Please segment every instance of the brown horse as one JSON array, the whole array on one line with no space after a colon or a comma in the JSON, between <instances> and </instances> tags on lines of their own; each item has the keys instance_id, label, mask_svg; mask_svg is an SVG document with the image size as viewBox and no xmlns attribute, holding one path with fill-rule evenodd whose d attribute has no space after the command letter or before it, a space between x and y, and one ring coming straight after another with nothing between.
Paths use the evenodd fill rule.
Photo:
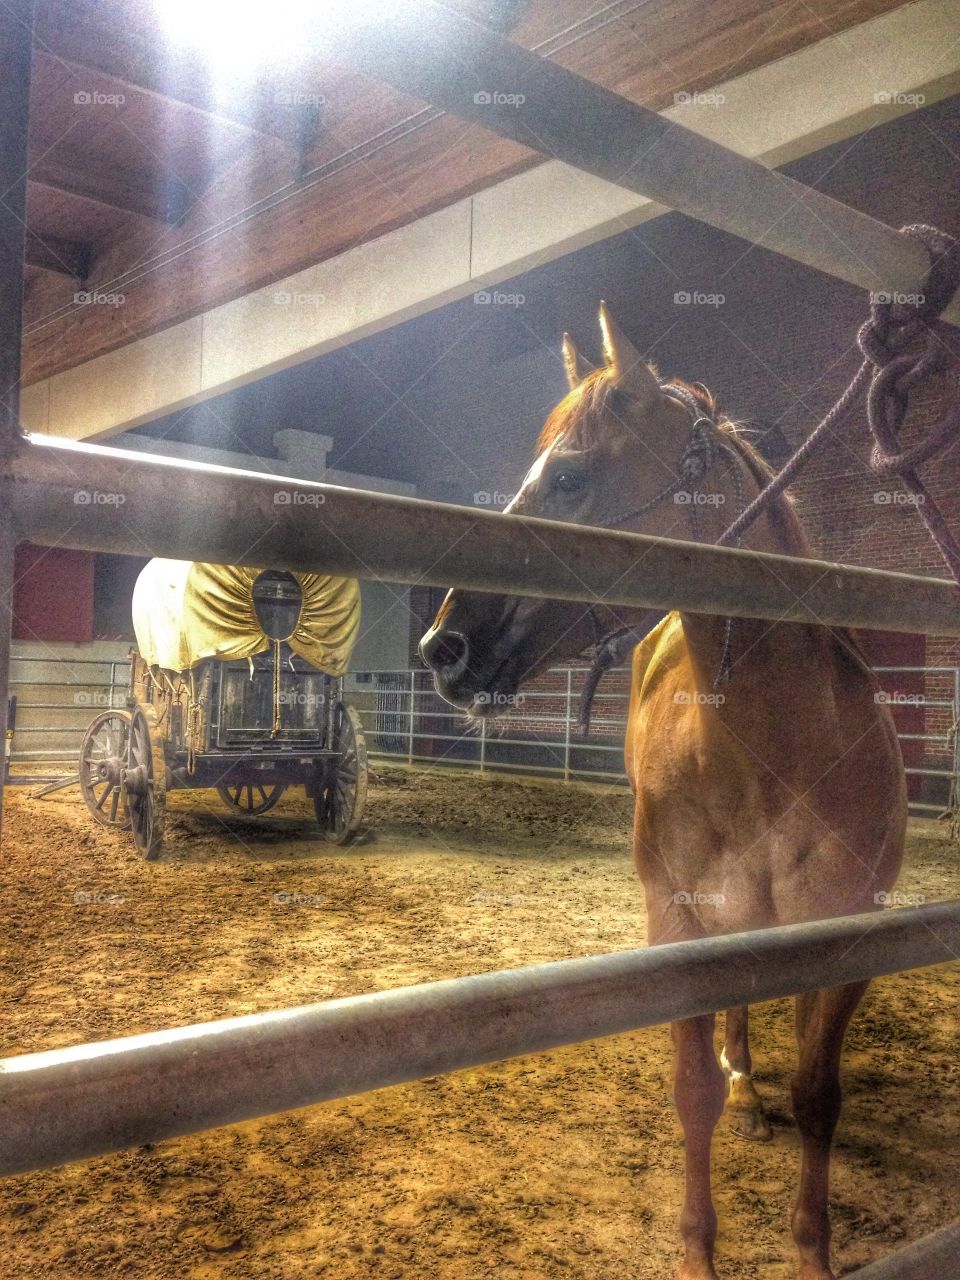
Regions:
<instances>
[{"instance_id":1,"label":"brown horse","mask_svg":"<svg viewBox=\"0 0 960 1280\"><path fill-rule=\"evenodd\" d=\"M875 910L897 878L907 817L903 770L892 721L852 635L825 627L673 613L635 649L625 765L635 794L634 852L644 889L651 944ZM535 461L509 511L661 536L713 541L770 476L764 464L702 388L661 382L601 307L606 366L590 372L565 337L563 350L571 391L547 419ZM420 646L442 696L476 715L508 704L520 683L551 663L578 654L600 633L640 616L606 608L453 590ZM674 1097L685 1137L686 1181L680 1228L684 1243L681 1280L712 1280L716 1225L710 1185L710 1142L725 1101L733 1129L746 1137L767 1138L770 1132L751 1074L746 1009L728 1011L722 1062L716 1061L713 1015L674 1023ZM830 1147L840 1108L839 1061L845 1030L867 984L855 984L799 996L795 1004L799 1063L792 1085L793 1110L803 1143L799 1194L792 1217L801 1280L831 1280L827 1203ZM789 501L780 498L752 526L750 548L801 555L808 549Z\"/></svg>"}]
</instances>

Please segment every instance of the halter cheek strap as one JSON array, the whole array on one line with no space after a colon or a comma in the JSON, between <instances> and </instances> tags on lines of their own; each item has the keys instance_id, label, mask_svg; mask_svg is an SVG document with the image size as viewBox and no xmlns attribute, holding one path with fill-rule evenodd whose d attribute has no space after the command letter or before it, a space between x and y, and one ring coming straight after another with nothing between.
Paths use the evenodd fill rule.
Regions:
<instances>
[{"instance_id":1,"label":"halter cheek strap","mask_svg":"<svg viewBox=\"0 0 960 1280\"><path fill-rule=\"evenodd\" d=\"M645 514L670 498L697 485L721 458L729 468L734 484L738 518L744 507L743 479L737 453L722 436L715 418L704 413L702 402L687 388L673 383L663 383L660 390L686 407L692 418L690 438L681 456L676 477L670 484L646 501L611 518L595 522L600 528L612 528ZM638 624L624 625L605 634L592 606L588 611L595 636L595 654L581 694L578 719L580 731L589 736L592 704L601 679L606 671L621 663L629 651L641 641L663 614L651 609ZM728 680L731 662L733 619L727 617L720 663L714 682L715 687ZM692 539L699 542L698 506L692 499L687 505Z\"/></svg>"}]
</instances>

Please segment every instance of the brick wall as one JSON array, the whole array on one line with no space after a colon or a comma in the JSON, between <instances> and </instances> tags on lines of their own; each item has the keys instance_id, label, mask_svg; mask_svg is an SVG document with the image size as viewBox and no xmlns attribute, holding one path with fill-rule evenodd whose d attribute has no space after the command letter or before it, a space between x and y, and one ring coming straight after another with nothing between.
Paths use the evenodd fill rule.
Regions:
<instances>
[{"instance_id":1,"label":"brick wall","mask_svg":"<svg viewBox=\"0 0 960 1280\"><path fill-rule=\"evenodd\" d=\"M469 303L458 305L459 323L480 326L457 349L456 360L469 352L468 372L446 366L436 371L444 411L434 423L448 446L442 457L428 444L420 492L430 495L430 476L438 466L448 486L455 484L459 464L463 501L477 489L512 491L528 463L544 412L565 390L557 352L561 331L568 328L585 353L597 359L596 301L605 296L634 342L666 373L708 383L731 415L755 429L760 449L776 464L804 439L858 367L855 334L867 311L861 291L677 215L669 215L521 276L512 285L527 301L510 315L488 307L481 318L469 317ZM894 226L924 220L960 236L956 157L960 152L960 99L952 99L792 163L785 172ZM899 483L879 480L871 471L864 415L858 411L809 465L793 490L815 556L889 570L944 576L944 567L914 508L901 502ZM938 638L867 637L864 642L875 664L959 665L960 642ZM915 399L904 439L908 442L960 394L960 333L945 326L940 336L950 365L940 381ZM960 530L960 441L922 472L953 528ZM723 294L725 302L716 308L673 305L679 289ZM929 709L926 732L949 729L946 710ZM944 681L932 680L923 692L928 699L944 698ZM423 600L411 628L417 639L430 607ZM931 745L927 757L941 756L942 749ZM458 413L458 389L468 386Z\"/></svg>"}]
</instances>

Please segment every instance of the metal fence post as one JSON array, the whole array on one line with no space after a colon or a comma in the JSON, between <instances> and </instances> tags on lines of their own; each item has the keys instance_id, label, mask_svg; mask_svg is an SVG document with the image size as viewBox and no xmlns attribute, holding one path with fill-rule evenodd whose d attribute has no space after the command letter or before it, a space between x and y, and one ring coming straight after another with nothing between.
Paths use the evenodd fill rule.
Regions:
<instances>
[{"instance_id":1,"label":"metal fence post","mask_svg":"<svg viewBox=\"0 0 960 1280\"><path fill-rule=\"evenodd\" d=\"M566 702L563 781L567 783L570 779L571 735L572 705L572 668L567 668Z\"/></svg>"},{"instance_id":2,"label":"metal fence post","mask_svg":"<svg viewBox=\"0 0 960 1280\"><path fill-rule=\"evenodd\" d=\"M21 373L21 327L26 217L27 149L32 50L33 0L15 0L0 11L0 61L4 67L0 83L0 215L0 315L4 316L0 345L0 458L15 453L20 443L19 396ZM4 756L0 764L0 827L2 831L3 785L6 769L8 697L9 693L14 555L16 540L11 496L6 483L0 485L0 718Z\"/></svg>"},{"instance_id":3,"label":"metal fence post","mask_svg":"<svg viewBox=\"0 0 960 1280\"><path fill-rule=\"evenodd\" d=\"M487 728L487 720L484 716L481 721L480 752L479 772L482 774L485 770L486 754Z\"/></svg>"},{"instance_id":4,"label":"metal fence post","mask_svg":"<svg viewBox=\"0 0 960 1280\"><path fill-rule=\"evenodd\" d=\"M410 670L409 707L408 752L408 765L412 765L414 753L414 737L415 721L414 717L415 689L416 672L414 668Z\"/></svg>"},{"instance_id":5,"label":"metal fence post","mask_svg":"<svg viewBox=\"0 0 960 1280\"><path fill-rule=\"evenodd\" d=\"M953 816L953 821L955 828L960 822L960 667L954 667L953 672L953 722L952 726L953 768L948 804Z\"/></svg>"}]
</instances>

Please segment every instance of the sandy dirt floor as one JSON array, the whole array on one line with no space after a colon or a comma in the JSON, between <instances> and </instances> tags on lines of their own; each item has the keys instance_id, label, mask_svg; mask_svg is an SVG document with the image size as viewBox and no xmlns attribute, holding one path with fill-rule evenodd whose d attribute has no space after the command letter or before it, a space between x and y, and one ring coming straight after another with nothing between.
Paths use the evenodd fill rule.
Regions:
<instances>
[{"instance_id":1,"label":"sandy dirt floor","mask_svg":"<svg viewBox=\"0 0 960 1280\"><path fill-rule=\"evenodd\" d=\"M39 801L13 789L1 869L5 922L1 943L5 1054L15 1054L474 972L635 946L643 942L642 903L628 853L629 799L623 792L493 778L394 770L379 774L368 803L377 839L341 850L318 841L302 800L292 798L261 820L231 821L215 795L182 792L171 797L166 850L158 864L139 861L128 835L95 827L74 789ZM292 1280L303 1277L421 1280L666 1280L678 1256L675 1227L682 1173L682 1141L669 1101L670 1032L656 1028L5 1181L0 1188L0 1279L98 1277ZM846 1105L836 1148L832 1197L836 1261L842 1275L956 1216L960 1149L957 966L878 980L851 1026L845 1063ZM774 1142L755 1146L718 1130L715 1184L721 1223L719 1261L724 1277L782 1280L794 1274L787 1222L797 1176L797 1134L790 1115L788 1080L793 1066L792 1009L785 1000L756 1009L753 1040L757 1079L774 1125ZM957 849L932 822L914 829L900 889L931 900L960 893Z\"/></svg>"}]
</instances>

